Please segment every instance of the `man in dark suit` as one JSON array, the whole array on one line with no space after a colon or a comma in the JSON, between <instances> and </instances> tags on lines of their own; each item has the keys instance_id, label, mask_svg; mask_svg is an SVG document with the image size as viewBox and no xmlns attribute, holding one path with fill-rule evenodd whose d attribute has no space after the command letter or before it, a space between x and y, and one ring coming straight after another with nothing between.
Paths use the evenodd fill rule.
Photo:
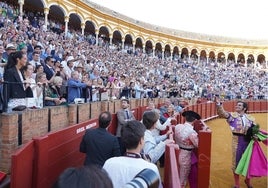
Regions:
<instances>
[{"instance_id":1,"label":"man in dark suit","mask_svg":"<svg viewBox=\"0 0 268 188\"><path fill-rule=\"evenodd\" d=\"M125 155L124 154L126 150L126 149L121 140L121 131L122 127L126 125L128 121L136 119L132 112L130 111L129 106L130 108L129 100L127 99L122 99L121 102L121 108L117 113L118 127L117 125L116 135L118 139L120 145L121 155Z\"/></svg>"},{"instance_id":2,"label":"man in dark suit","mask_svg":"<svg viewBox=\"0 0 268 188\"><path fill-rule=\"evenodd\" d=\"M54 69L54 65L55 59L50 56L48 56L45 60L45 64L42 64L44 69L44 71L46 74L47 80L51 80L51 78L55 76L57 71L58 71L58 69L56 70Z\"/></svg>"},{"instance_id":3,"label":"man in dark suit","mask_svg":"<svg viewBox=\"0 0 268 188\"><path fill-rule=\"evenodd\" d=\"M106 112L102 112L99 116L99 128L93 129L88 129L85 134L80 144L80 152L86 153L86 158L84 164L84 165L88 165L93 164L98 165L102 167L105 161L111 157L120 156L120 149L119 144L117 138L107 131L107 127L110 125L112 118L111 113L107 111Z\"/></svg>"}]
</instances>

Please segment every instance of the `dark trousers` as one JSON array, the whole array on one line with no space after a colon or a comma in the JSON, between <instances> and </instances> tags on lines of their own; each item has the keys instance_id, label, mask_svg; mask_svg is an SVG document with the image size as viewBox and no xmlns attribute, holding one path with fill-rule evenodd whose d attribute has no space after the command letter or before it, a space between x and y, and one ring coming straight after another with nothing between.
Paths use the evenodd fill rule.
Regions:
<instances>
[{"instance_id":1,"label":"dark trousers","mask_svg":"<svg viewBox=\"0 0 268 188\"><path fill-rule=\"evenodd\" d=\"M126 151L126 148L121 139L121 137L117 137L119 143L121 155L123 155L121 156L125 155Z\"/></svg>"}]
</instances>

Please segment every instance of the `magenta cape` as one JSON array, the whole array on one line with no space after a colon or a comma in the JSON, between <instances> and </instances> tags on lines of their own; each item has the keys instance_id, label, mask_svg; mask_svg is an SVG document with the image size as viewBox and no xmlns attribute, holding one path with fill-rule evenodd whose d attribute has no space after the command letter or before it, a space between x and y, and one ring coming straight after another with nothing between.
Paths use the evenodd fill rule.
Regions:
<instances>
[{"instance_id":1,"label":"magenta cape","mask_svg":"<svg viewBox=\"0 0 268 188\"><path fill-rule=\"evenodd\" d=\"M267 160L260 146L258 141L251 140L249 144L241 158L235 171L236 174L239 174L249 178L256 177L267 176L268 165ZM260 140L265 144L267 145L267 140L268 136L266 132L260 131L257 135L259 139Z\"/></svg>"}]
</instances>

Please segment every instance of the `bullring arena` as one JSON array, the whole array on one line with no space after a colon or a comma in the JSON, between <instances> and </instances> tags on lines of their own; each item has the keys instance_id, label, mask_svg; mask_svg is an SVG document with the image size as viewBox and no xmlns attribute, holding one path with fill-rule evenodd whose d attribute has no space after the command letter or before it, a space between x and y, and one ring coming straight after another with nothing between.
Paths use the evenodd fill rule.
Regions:
<instances>
[{"instance_id":1,"label":"bullring arena","mask_svg":"<svg viewBox=\"0 0 268 188\"><path fill-rule=\"evenodd\" d=\"M138 121L142 116L151 99L158 108L163 105L166 98L170 98L181 107L180 113L187 110L197 111L202 116L202 122L208 126L208 131L200 132L200 146L198 150L198 188L226 188L234 186L231 168L231 132L226 121L217 117L215 97L221 98L224 106L228 111L234 111L234 107L237 100L246 101L249 105L249 113L253 115L263 130L267 130L268 93L267 95L268 40L246 40L181 31L153 25L126 16L107 8L86 0L63 1L47 0L11 0L1 3L1 44L3 51L7 51L10 44L16 45L16 50L28 52L30 45L34 49L34 45L41 47L40 60L45 60L47 56L52 56L65 70L70 61L74 61L74 69L78 71L82 68L81 78L85 73L89 80L97 82L96 75L102 78L102 87L106 88L105 93L96 87L96 95L91 94L81 103L67 101L64 105L45 106L45 96L42 100L42 107L32 105L22 111L7 112L3 108L0 117L0 171L7 176L0 182L0 188L5 187L20 188L50 188L65 168L82 166L85 155L79 152L79 144L86 129L98 127L97 118L102 111L111 111L113 118L112 123L108 130L115 135L117 124L116 112L121 108L120 97L130 98L130 107ZM180 187L178 168L178 155L179 151L175 145L167 145L166 149L165 168L159 168L165 188ZM253 179L252 183L255 188L267 188L267 176ZM128 89L115 85L114 80L118 80L125 85L129 85ZM176 123L184 123L183 117L178 114ZM262 148L267 158L267 147L261 144ZM63 84L63 88L68 95L68 86ZM241 178L241 187L246 186ZM110 77L114 77L113 81L109 81ZM3 95L4 103L7 96ZM3 82L4 87L9 82ZM34 57L28 56L29 61Z\"/></svg>"}]
</instances>

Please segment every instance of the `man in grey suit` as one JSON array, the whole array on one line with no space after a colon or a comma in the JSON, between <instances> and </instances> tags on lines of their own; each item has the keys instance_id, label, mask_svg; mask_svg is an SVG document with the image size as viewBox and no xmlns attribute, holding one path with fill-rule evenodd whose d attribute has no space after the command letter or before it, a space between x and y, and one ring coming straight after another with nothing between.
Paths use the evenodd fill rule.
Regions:
<instances>
[{"instance_id":1,"label":"man in grey suit","mask_svg":"<svg viewBox=\"0 0 268 188\"><path fill-rule=\"evenodd\" d=\"M122 127L126 125L128 121L136 119L133 114L130 110L129 107L130 107L129 100L127 99L122 99L121 102L121 108L117 113L118 127L117 125L116 135L118 139L120 147L121 155L125 155L124 154L126 150L126 149L121 140L121 131Z\"/></svg>"},{"instance_id":2,"label":"man in grey suit","mask_svg":"<svg viewBox=\"0 0 268 188\"><path fill-rule=\"evenodd\" d=\"M95 164L100 166L102 167L105 161L111 157L120 156L120 149L118 141L116 137L110 133L108 132L106 128L110 125L112 118L111 113L107 111L106 112L102 112L99 116L99 128L93 129L88 129L85 134L80 144L80 152L86 153L86 158L84 164L85 165Z\"/></svg>"}]
</instances>

